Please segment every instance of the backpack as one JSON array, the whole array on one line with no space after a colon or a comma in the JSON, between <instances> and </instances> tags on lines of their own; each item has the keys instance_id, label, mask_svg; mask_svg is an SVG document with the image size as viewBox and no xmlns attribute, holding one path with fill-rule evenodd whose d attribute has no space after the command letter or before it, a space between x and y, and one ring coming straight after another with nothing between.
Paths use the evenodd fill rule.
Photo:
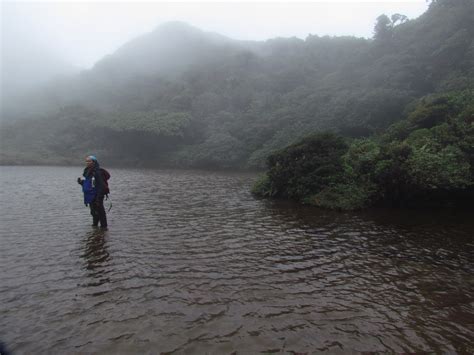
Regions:
<instances>
[{"instance_id":1,"label":"backpack","mask_svg":"<svg viewBox=\"0 0 474 355\"><path fill-rule=\"evenodd\" d=\"M101 172L103 178L104 188L104 195L108 195L110 192L109 186L108 184L108 180L109 180L111 176L109 172L105 169L104 168L100 168L100 172Z\"/></svg>"},{"instance_id":2,"label":"backpack","mask_svg":"<svg viewBox=\"0 0 474 355\"><path fill-rule=\"evenodd\" d=\"M97 192L95 187L94 184L93 177L91 176L87 176L81 183L83 192L84 194L84 202L86 205L91 204L94 200L96 196Z\"/></svg>"}]
</instances>

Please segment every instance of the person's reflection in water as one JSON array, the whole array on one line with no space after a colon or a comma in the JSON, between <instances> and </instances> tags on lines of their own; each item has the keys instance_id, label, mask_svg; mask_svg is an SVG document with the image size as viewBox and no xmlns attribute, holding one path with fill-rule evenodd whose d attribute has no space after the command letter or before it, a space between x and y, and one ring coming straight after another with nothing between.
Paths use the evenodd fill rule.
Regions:
<instances>
[{"instance_id":1,"label":"person's reflection in water","mask_svg":"<svg viewBox=\"0 0 474 355\"><path fill-rule=\"evenodd\" d=\"M98 279L98 283L93 284L98 285L105 283L109 280L102 278L106 272L105 268L110 258L109 252L107 250L107 246L106 239L107 233L102 230L94 230L86 234L85 241L85 246L84 253L82 256L86 262L86 269L89 270L91 276Z\"/></svg>"}]
</instances>

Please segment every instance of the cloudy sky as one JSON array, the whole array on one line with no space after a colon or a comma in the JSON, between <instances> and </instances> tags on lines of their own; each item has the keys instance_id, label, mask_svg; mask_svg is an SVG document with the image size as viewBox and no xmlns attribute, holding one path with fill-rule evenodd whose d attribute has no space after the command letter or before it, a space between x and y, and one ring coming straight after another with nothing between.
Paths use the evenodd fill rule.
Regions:
<instances>
[{"instance_id":1,"label":"cloudy sky","mask_svg":"<svg viewBox=\"0 0 474 355\"><path fill-rule=\"evenodd\" d=\"M169 21L183 21L207 31L216 32L235 39L262 40L277 37L295 37L304 38L309 34L326 35L352 35L362 37L371 37L376 17L383 13L390 15L394 13L401 13L412 19L422 14L428 7L426 0L333 1L306 1L294 2L272 1L241 1L237 2L195 1L169 1L119 2L102 0L93 2L73 1L46 2L42 1L2 1L2 58L7 46L25 52L29 46L45 49L77 67L86 68L90 67L98 60L132 38L152 30L160 24Z\"/></svg>"}]
</instances>

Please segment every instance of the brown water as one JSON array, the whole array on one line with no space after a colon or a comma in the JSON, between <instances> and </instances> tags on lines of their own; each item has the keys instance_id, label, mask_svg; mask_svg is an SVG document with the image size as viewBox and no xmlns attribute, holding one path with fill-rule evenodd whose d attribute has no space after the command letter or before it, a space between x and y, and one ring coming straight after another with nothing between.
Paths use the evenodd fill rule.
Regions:
<instances>
[{"instance_id":1,"label":"brown water","mask_svg":"<svg viewBox=\"0 0 474 355\"><path fill-rule=\"evenodd\" d=\"M113 207L109 215L110 231L101 232L92 228L90 215L82 203L80 187L75 182L83 168L33 167L1 167L0 302L0 339L12 353L130 353L225 354L345 352L375 351L382 352L474 352L474 248L472 215L452 211L436 212L374 210L361 213L335 213L287 203L254 199L248 191L256 176L251 174L214 172L110 169Z\"/></svg>"}]
</instances>

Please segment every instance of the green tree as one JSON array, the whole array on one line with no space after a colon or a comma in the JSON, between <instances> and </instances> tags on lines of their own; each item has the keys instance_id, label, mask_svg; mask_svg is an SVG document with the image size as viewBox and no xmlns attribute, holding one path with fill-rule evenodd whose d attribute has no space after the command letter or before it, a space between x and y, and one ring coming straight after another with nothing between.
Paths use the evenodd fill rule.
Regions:
<instances>
[{"instance_id":1,"label":"green tree","mask_svg":"<svg viewBox=\"0 0 474 355\"><path fill-rule=\"evenodd\" d=\"M343 165L342 156L347 150L347 145L342 138L329 133L310 136L297 143L269 156L268 161L268 177L271 182L271 194L275 196L284 197L292 199L301 200L308 196L318 193L325 187L337 182L343 173Z\"/></svg>"},{"instance_id":2,"label":"green tree","mask_svg":"<svg viewBox=\"0 0 474 355\"><path fill-rule=\"evenodd\" d=\"M377 16L376 23L374 29L374 39L379 42L385 42L389 41L392 37L393 33L393 29L392 22L388 16L384 14L383 14L378 17Z\"/></svg>"}]
</instances>

